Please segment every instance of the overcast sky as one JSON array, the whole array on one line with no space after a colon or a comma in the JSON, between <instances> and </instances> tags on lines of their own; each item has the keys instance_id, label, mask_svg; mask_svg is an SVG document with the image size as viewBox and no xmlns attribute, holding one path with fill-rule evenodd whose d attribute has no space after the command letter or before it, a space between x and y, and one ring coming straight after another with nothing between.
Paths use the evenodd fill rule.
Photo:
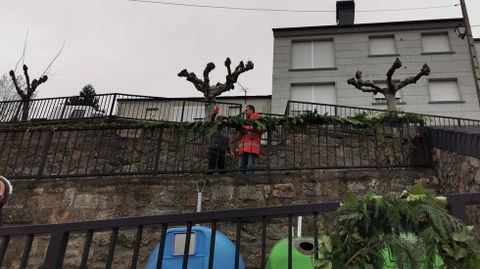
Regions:
<instances>
[{"instance_id":1,"label":"overcast sky","mask_svg":"<svg viewBox=\"0 0 480 269\"><path fill-rule=\"evenodd\" d=\"M239 80L248 90L249 95L271 94L273 39L271 28L335 24L335 12L325 13L263 12L185 7L117 0L0 0L0 74L6 73L13 68L21 55L27 28L29 31L25 63L29 65L31 77L36 77L42 73L66 40L66 45L61 55L53 65L48 82L38 88L39 97L75 95L85 84L92 83L99 93L116 92L169 97L200 96L190 83L176 75L184 67L200 75L207 62L213 61L217 66L212 75L212 82L224 81L225 70L223 62L227 56L231 57L234 66L241 60L253 60L256 69L243 74ZM165 0L170 2L235 7L307 10L335 10L335 0ZM461 7L450 7L410 11L356 12L356 23L461 17ZM356 0L356 10L374 10L434 7L457 4L459 0ZM472 25L480 24L480 0L466 0ZM237 87L230 95L242 95L242 91ZM480 37L480 27L474 27L474 36Z\"/></svg>"}]
</instances>

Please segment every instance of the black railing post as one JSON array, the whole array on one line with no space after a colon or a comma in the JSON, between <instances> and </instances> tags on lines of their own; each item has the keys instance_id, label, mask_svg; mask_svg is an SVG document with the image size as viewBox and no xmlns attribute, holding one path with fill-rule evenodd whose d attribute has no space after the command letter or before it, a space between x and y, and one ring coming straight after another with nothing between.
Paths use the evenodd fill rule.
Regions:
<instances>
[{"instance_id":1,"label":"black railing post","mask_svg":"<svg viewBox=\"0 0 480 269\"><path fill-rule=\"evenodd\" d=\"M113 98L109 114L109 117L112 117L113 115L114 109L116 104L117 96L119 94L115 93L113 96Z\"/></svg>"},{"instance_id":2,"label":"black railing post","mask_svg":"<svg viewBox=\"0 0 480 269\"><path fill-rule=\"evenodd\" d=\"M10 236L3 236L3 238L0 251L0 268L1 268L5 257L10 240Z\"/></svg>"},{"instance_id":3,"label":"black railing post","mask_svg":"<svg viewBox=\"0 0 480 269\"><path fill-rule=\"evenodd\" d=\"M185 109L185 100L183 100L182 105L182 109L180 122L183 122L184 113Z\"/></svg>"},{"instance_id":4,"label":"black railing post","mask_svg":"<svg viewBox=\"0 0 480 269\"><path fill-rule=\"evenodd\" d=\"M158 138L157 141L156 153L155 158L154 171L158 171L160 163L161 150L161 146L163 141L163 135L164 129L162 128L160 128L158 129L160 133Z\"/></svg>"},{"instance_id":5,"label":"black railing post","mask_svg":"<svg viewBox=\"0 0 480 269\"><path fill-rule=\"evenodd\" d=\"M62 267L64 257L68 241L69 236L69 232L65 231L59 231L51 234L49 244L45 258L44 267L42 268L55 269L61 269Z\"/></svg>"},{"instance_id":6,"label":"black railing post","mask_svg":"<svg viewBox=\"0 0 480 269\"><path fill-rule=\"evenodd\" d=\"M38 172L36 177L39 181L43 175L44 169L47 161L49 149L54 135L55 130L54 132L52 129L49 133L46 144L45 145L41 158L38 171Z\"/></svg>"},{"instance_id":7,"label":"black railing post","mask_svg":"<svg viewBox=\"0 0 480 269\"><path fill-rule=\"evenodd\" d=\"M270 171L271 167L271 162L270 158L272 146L272 138L273 140L272 130L268 130L267 133L267 146L265 156L266 156L267 168L266 166L267 171Z\"/></svg>"}]
</instances>

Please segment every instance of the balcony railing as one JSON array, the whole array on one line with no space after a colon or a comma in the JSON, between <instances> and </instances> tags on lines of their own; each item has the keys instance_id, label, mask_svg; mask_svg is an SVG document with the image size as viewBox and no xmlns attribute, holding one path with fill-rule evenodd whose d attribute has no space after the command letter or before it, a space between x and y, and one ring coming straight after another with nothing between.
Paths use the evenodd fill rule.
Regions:
<instances>
[{"instance_id":1,"label":"balcony railing","mask_svg":"<svg viewBox=\"0 0 480 269\"><path fill-rule=\"evenodd\" d=\"M171 122L189 122L203 120L209 116L214 106L219 106L221 113L228 116L239 115L242 111L242 105L238 104L222 102L217 102L211 103L198 100L181 100L157 97L123 94L118 94L99 94L88 100L82 99L77 96L52 98L33 99L27 103L23 101L8 101L0 102L0 123L24 122L29 121L48 121L63 120L90 119L112 117L128 119L141 119Z\"/></svg>"},{"instance_id":2,"label":"balcony railing","mask_svg":"<svg viewBox=\"0 0 480 269\"><path fill-rule=\"evenodd\" d=\"M233 159L227 156L225 170L219 171L208 169L208 147L211 134L209 130L186 130L170 127L64 129L20 131L5 131L0 133L0 174L16 179L47 178L144 174L177 173L200 173L209 172L238 173L238 155ZM257 160L257 172L262 173L271 171L313 169L427 166L429 162L422 126L415 124L386 124L379 127L369 127L363 128L341 123L306 126L299 128L280 126L267 132L262 136L260 156ZM235 150L239 147L237 129L226 129L230 142L230 147Z\"/></svg>"},{"instance_id":3,"label":"balcony railing","mask_svg":"<svg viewBox=\"0 0 480 269\"><path fill-rule=\"evenodd\" d=\"M293 116L309 112L316 111L320 114L324 114L341 117L349 117L361 113L383 113L387 111L385 110L357 107L338 105L306 102L300 101L288 101L285 113L287 115ZM400 111L397 112L400 116L405 115L414 115L423 116L425 121L425 126L480 126L480 120L455 117L442 116L436 115L405 112Z\"/></svg>"},{"instance_id":4,"label":"balcony railing","mask_svg":"<svg viewBox=\"0 0 480 269\"><path fill-rule=\"evenodd\" d=\"M194 257L188 251L194 240L190 235L194 225L200 224L211 228L213 234L219 231L230 236L235 245L235 259L228 268L238 269L241 255L246 258L247 268L265 268L267 257L273 243L282 237L287 238L288 246L285 256L287 257L287 268L293 269L293 236L295 217L303 216L303 236L313 238L314 249L318 249L319 231L317 227L317 218L326 212L334 211L339 206L336 201L326 203L245 209L140 217L60 224L15 226L0 228L0 234L3 238L0 251L0 267L8 262L7 266L20 263L20 268L34 265L41 268L58 269L63 267L65 257L76 256L80 259L70 259L67 266L84 269L96 258L97 263L103 262L102 268L144 268L138 253L152 252L154 244L143 244L144 240L159 242L158 257L162 257L165 249L167 228L182 226L187 228L183 249L182 266L178 268L186 269ZM480 193L446 195L451 214L463 221L467 221L466 206L480 204ZM208 260L208 268L213 269L215 252L222 251L214 244L216 236L212 236L202 247L208 255L203 258ZM125 242L121 243L119 238L132 238L131 246L125 251ZM130 262L126 263L115 258L120 255L130 257ZM161 258L157 260L156 268L161 268L165 260ZM97 235L101 235L101 240L93 238ZM106 253L101 259L97 257Z\"/></svg>"}]
</instances>

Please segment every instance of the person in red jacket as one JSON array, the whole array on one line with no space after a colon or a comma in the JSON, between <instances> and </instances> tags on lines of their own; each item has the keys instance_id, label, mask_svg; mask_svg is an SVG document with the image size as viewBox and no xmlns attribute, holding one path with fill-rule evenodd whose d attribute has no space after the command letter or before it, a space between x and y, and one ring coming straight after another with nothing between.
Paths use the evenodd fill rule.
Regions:
<instances>
[{"instance_id":1,"label":"person in red jacket","mask_svg":"<svg viewBox=\"0 0 480 269\"><path fill-rule=\"evenodd\" d=\"M255 174L256 166L256 159L260 154L260 147L262 130L254 130L251 125L244 125L240 131L239 144L238 154L239 154L239 166L241 174ZM257 119L261 116L255 112L255 107L252 105L247 105L245 110L245 114L247 119Z\"/></svg>"}]
</instances>

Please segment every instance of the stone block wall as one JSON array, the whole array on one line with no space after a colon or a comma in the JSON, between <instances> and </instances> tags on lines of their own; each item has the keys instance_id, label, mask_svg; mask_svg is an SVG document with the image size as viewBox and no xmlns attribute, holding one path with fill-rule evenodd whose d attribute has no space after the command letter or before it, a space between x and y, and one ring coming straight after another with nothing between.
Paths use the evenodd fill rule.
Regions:
<instances>
[{"instance_id":1,"label":"stone block wall","mask_svg":"<svg viewBox=\"0 0 480 269\"><path fill-rule=\"evenodd\" d=\"M118 129L35 131L18 131L0 132L0 174L12 178L37 178L127 174L204 171L208 168L207 163L207 156L210 133L203 133L192 131L184 131L173 128L120 128ZM389 126L381 128L360 128L344 125L324 125L293 129L283 128L271 132L269 137L266 133L262 145L262 153L257 162L257 170L315 169L337 167L390 167L414 165L422 165L427 160L419 147L415 147L413 139L415 128L406 126ZM238 149L237 130L229 129L231 148ZM227 170L238 170L238 157L234 159L226 158Z\"/></svg>"},{"instance_id":2,"label":"stone block wall","mask_svg":"<svg viewBox=\"0 0 480 269\"><path fill-rule=\"evenodd\" d=\"M194 212L196 208L197 180L204 179L207 183L204 192L203 207L204 211L240 208L315 203L324 201L339 200L348 192L363 194L371 190L373 184L379 192L401 191L420 180L435 189L439 189L439 181L434 170L428 169L353 169L351 170L333 170L299 171L292 173L271 173L266 175L244 176L212 176L192 175L188 176L162 175L138 177L76 178L54 180L13 180L15 194L4 209L6 225L58 223L77 221L109 219L113 218ZM241 252L249 268L258 268L260 248L260 223L245 223L242 230ZM135 236L135 230L120 230L116 248L113 268L129 268ZM108 240L111 230L99 233L95 233L89 258L88 268L104 268L108 247ZM71 234L63 268L78 268L83 246L85 233ZM158 227L145 228L141 247L138 268L142 268L150 252L160 237ZM25 238L12 238L5 261L6 268L18 268ZM48 244L48 237L42 236L34 240L29 261L30 268L38 268L41 263ZM287 236L286 219L274 219L269 222L267 234L269 248L279 239ZM219 229L231 238L235 238L235 223L219 224ZM312 235L312 218L306 218L304 224L304 235Z\"/></svg>"}]
</instances>

